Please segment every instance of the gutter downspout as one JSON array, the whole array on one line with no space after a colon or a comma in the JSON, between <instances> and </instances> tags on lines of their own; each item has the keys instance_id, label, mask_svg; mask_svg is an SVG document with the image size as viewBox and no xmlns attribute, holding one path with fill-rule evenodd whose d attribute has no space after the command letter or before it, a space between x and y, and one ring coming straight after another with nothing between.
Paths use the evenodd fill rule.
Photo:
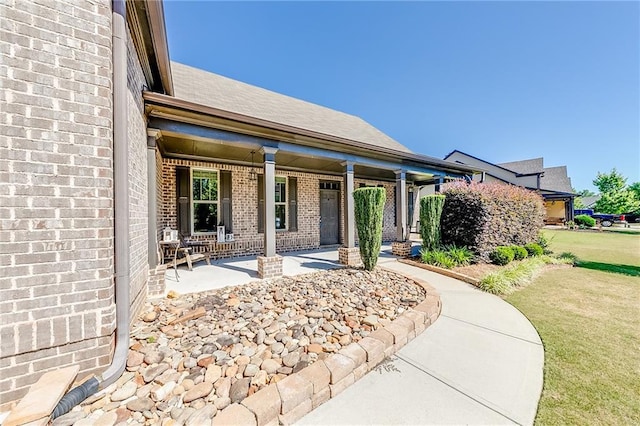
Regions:
<instances>
[{"instance_id":1,"label":"gutter downspout","mask_svg":"<svg viewBox=\"0 0 640 426\"><path fill-rule=\"evenodd\" d=\"M125 0L112 0L112 55L113 77L113 165L114 181L113 185L114 197L114 251L116 322L116 335L114 355L110 366L100 376L92 378L67 393L56 406L51 416L54 419L67 413L75 406L99 390L108 386L117 380L125 370L129 344L130 303L129 286L129 198L127 124L127 58L126 35L126 11Z\"/></svg>"}]
</instances>

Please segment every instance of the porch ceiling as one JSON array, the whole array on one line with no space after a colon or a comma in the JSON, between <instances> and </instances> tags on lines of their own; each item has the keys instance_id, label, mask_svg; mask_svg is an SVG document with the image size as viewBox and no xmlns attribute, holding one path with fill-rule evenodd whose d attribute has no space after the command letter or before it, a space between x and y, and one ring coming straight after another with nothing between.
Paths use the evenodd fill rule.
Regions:
<instances>
[{"instance_id":1,"label":"porch ceiling","mask_svg":"<svg viewBox=\"0 0 640 426\"><path fill-rule=\"evenodd\" d=\"M186 138L164 132L159 144L163 155L170 157L209 161L228 162L245 165L250 165L261 166L264 157L259 151L260 147L244 142L239 143L217 140L193 137ZM276 168L340 175L344 172L343 161L311 155L307 155L280 151L276 155ZM366 178L395 181L395 173L391 170L355 164L354 171L356 178ZM434 178L434 175L422 173L407 173L407 181L427 181ZM254 151L253 158L251 152Z\"/></svg>"}]
</instances>

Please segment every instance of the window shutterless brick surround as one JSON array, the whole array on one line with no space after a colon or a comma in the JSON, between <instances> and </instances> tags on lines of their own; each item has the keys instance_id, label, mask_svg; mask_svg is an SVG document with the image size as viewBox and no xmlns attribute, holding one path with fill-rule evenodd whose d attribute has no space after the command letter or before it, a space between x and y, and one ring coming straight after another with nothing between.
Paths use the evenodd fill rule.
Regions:
<instances>
[{"instance_id":1,"label":"window shutterless brick surround","mask_svg":"<svg viewBox=\"0 0 640 426\"><path fill-rule=\"evenodd\" d=\"M262 255L264 246L263 234L258 232L258 215L257 180L250 180L250 167L170 158L162 158L161 202L158 211L158 232L167 227L177 230L176 185L176 166L204 168L210 168L218 170L228 170L232 172L232 229L235 241L214 244L211 248L212 259L229 258L247 255ZM320 220L320 181L340 181L340 217L343 218L343 177L337 176L277 170L278 176L298 177L298 232L276 231L276 250L282 252L320 248L319 224ZM383 223L383 241L395 240L395 210L394 183L355 179L356 188L361 183L374 186L383 185L387 192ZM193 235L193 239L216 242L216 235ZM340 241L343 241L344 223L340 220ZM256 163L255 171L261 174L262 168Z\"/></svg>"},{"instance_id":2,"label":"window shutterless brick surround","mask_svg":"<svg viewBox=\"0 0 640 426\"><path fill-rule=\"evenodd\" d=\"M340 393L377 366L387 357L392 355L432 324L438 317L441 311L440 297L430 285L414 277L408 277L428 291L425 300L412 309L408 310L393 321L374 331L367 337L343 348L339 352L318 360L302 370L266 387L238 403L234 403L217 414L213 419L213 425L241 424L248 425L292 424L317 407Z\"/></svg>"}]
</instances>

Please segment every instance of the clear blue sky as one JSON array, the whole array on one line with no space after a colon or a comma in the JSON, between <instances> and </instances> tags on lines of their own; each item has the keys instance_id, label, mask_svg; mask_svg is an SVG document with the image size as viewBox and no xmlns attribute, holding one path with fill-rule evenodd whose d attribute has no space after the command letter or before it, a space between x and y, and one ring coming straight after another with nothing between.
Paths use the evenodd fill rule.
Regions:
<instances>
[{"instance_id":1,"label":"clear blue sky","mask_svg":"<svg viewBox=\"0 0 640 426\"><path fill-rule=\"evenodd\" d=\"M636 2L202 2L164 0L171 59L242 81L361 117L414 151L441 159L454 148L496 163L539 157L545 158L545 166L567 165L575 189L593 189L592 181L598 171L607 172L616 167L630 182L640 181L640 4Z\"/></svg>"}]
</instances>

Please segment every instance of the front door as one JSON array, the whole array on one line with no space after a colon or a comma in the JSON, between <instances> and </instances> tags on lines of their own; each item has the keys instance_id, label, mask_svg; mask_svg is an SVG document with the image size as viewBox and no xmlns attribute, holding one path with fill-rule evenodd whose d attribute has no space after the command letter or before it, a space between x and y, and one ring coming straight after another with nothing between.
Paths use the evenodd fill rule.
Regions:
<instances>
[{"instance_id":1,"label":"front door","mask_svg":"<svg viewBox=\"0 0 640 426\"><path fill-rule=\"evenodd\" d=\"M339 243L339 196L340 192L337 190L320 190L320 245L333 245Z\"/></svg>"}]
</instances>

